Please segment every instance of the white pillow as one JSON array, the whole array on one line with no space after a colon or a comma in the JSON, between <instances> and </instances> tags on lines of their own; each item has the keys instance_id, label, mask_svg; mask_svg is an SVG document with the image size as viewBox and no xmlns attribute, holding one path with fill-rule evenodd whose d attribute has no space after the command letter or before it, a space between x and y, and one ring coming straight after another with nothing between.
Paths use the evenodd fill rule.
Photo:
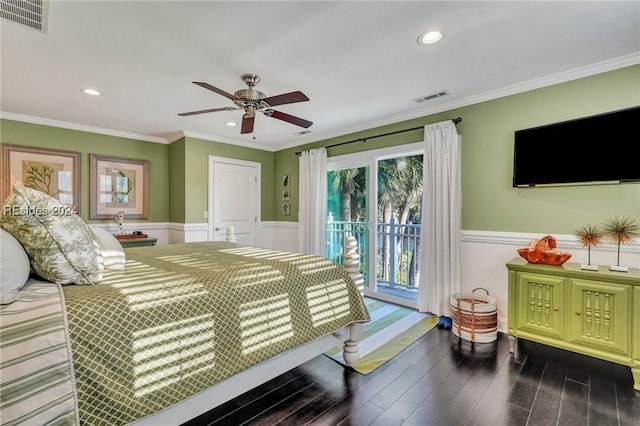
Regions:
<instances>
[{"instance_id":1,"label":"white pillow","mask_svg":"<svg viewBox=\"0 0 640 426\"><path fill-rule=\"evenodd\" d=\"M92 232L95 240L98 245L101 254L104 260L104 268L110 270L124 270L126 261L124 249L117 239L109 232L102 228L94 226L89 226L90 231Z\"/></svg>"},{"instance_id":2,"label":"white pillow","mask_svg":"<svg viewBox=\"0 0 640 426\"><path fill-rule=\"evenodd\" d=\"M3 229L0 229L0 304L7 304L13 302L19 296L24 285L29 277L30 270L29 259L24 249L19 242L9 233Z\"/></svg>"},{"instance_id":3,"label":"white pillow","mask_svg":"<svg viewBox=\"0 0 640 426\"><path fill-rule=\"evenodd\" d=\"M93 285L101 279L104 271L104 262L92 235L85 223L79 216L55 198L34 189L16 185L9 196L5 201L0 222L3 228L14 236L21 244L29 257L33 270L44 279L60 284L76 284Z\"/></svg>"}]
</instances>

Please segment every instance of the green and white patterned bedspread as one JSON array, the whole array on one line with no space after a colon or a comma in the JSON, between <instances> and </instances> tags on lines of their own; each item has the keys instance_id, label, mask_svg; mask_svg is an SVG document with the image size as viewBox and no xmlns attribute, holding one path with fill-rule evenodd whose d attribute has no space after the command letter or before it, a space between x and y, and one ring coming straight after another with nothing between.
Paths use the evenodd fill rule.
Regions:
<instances>
[{"instance_id":1,"label":"green and white patterned bedspread","mask_svg":"<svg viewBox=\"0 0 640 426\"><path fill-rule=\"evenodd\" d=\"M126 424L162 410L251 366L282 352L338 330L351 323L369 321L369 315L356 286L343 269L326 259L310 255L272 251L223 242L204 242L155 247L130 248L126 251L127 261L125 271L108 271L102 281L94 286L64 286L81 423L95 425Z\"/></svg>"}]
</instances>

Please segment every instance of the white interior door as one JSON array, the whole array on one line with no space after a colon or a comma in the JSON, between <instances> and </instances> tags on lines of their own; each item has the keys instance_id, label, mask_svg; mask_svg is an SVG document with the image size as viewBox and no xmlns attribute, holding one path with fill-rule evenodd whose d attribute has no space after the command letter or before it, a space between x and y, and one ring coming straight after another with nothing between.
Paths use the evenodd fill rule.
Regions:
<instances>
[{"instance_id":1,"label":"white interior door","mask_svg":"<svg viewBox=\"0 0 640 426\"><path fill-rule=\"evenodd\" d=\"M236 242L256 246L260 205L260 163L220 157L209 156L209 240L218 241L225 241L227 227L231 224L235 229Z\"/></svg>"}]
</instances>

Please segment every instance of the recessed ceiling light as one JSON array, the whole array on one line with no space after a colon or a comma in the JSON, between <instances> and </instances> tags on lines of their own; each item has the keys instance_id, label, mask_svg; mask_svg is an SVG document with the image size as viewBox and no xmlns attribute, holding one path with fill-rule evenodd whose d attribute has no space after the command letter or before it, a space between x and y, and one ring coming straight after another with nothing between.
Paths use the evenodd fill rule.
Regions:
<instances>
[{"instance_id":1,"label":"recessed ceiling light","mask_svg":"<svg viewBox=\"0 0 640 426\"><path fill-rule=\"evenodd\" d=\"M238 125L234 122L230 121L225 123L227 126L234 127Z\"/></svg>"},{"instance_id":2,"label":"recessed ceiling light","mask_svg":"<svg viewBox=\"0 0 640 426\"><path fill-rule=\"evenodd\" d=\"M425 32L421 34L418 38L418 44L423 45L427 45L436 43L441 40L443 34L437 31L431 31L429 32Z\"/></svg>"},{"instance_id":3,"label":"recessed ceiling light","mask_svg":"<svg viewBox=\"0 0 640 426\"><path fill-rule=\"evenodd\" d=\"M102 94L102 93L94 89L86 88L88 89L83 89L83 92L88 95L95 96L101 96Z\"/></svg>"}]
</instances>

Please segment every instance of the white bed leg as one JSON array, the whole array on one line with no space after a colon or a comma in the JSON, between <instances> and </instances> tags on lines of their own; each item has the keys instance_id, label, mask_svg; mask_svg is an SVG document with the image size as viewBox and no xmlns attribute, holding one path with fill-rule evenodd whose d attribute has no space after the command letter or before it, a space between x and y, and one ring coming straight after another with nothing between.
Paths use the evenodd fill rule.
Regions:
<instances>
[{"instance_id":1,"label":"white bed leg","mask_svg":"<svg viewBox=\"0 0 640 426\"><path fill-rule=\"evenodd\" d=\"M358 251L358 244L356 238L353 236L349 236L346 241L345 250L343 257L343 266L344 268L354 281L359 290L361 295L364 295L364 278L360 271L360 257Z\"/></svg>"},{"instance_id":2,"label":"white bed leg","mask_svg":"<svg viewBox=\"0 0 640 426\"><path fill-rule=\"evenodd\" d=\"M226 234L225 241L230 242L236 242L235 233L235 228L231 225L229 225L226 229Z\"/></svg>"},{"instance_id":3,"label":"white bed leg","mask_svg":"<svg viewBox=\"0 0 640 426\"><path fill-rule=\"evenodd\" d=\"M364 278L360 271L360 257L358 251L358 244L355 236L349 236L346 240L345 249L343 257L343 267L355 283L359 290L361 295L364 296ZM343 354L343 358L347 365L354 365L359 359L359 343L363 336L364 332L364 327L362 323L354 323L349 325L349 339L344 342Z\"/></svg>"},{"instance_id":4,"label":"white bed leg","mask_svg":"<svg viewBox=\"0 0 640 426\"><path fill-rule=\"evenodd\" d=\"M344 342L343 355L344 360L347 365L351 365L356 364L360 357L359 350L359 343L363 336L364 332L364 327L362 323L354 323L349 325L349 332L350 336L348 340Z\"/></svg>"}]
</instances>

